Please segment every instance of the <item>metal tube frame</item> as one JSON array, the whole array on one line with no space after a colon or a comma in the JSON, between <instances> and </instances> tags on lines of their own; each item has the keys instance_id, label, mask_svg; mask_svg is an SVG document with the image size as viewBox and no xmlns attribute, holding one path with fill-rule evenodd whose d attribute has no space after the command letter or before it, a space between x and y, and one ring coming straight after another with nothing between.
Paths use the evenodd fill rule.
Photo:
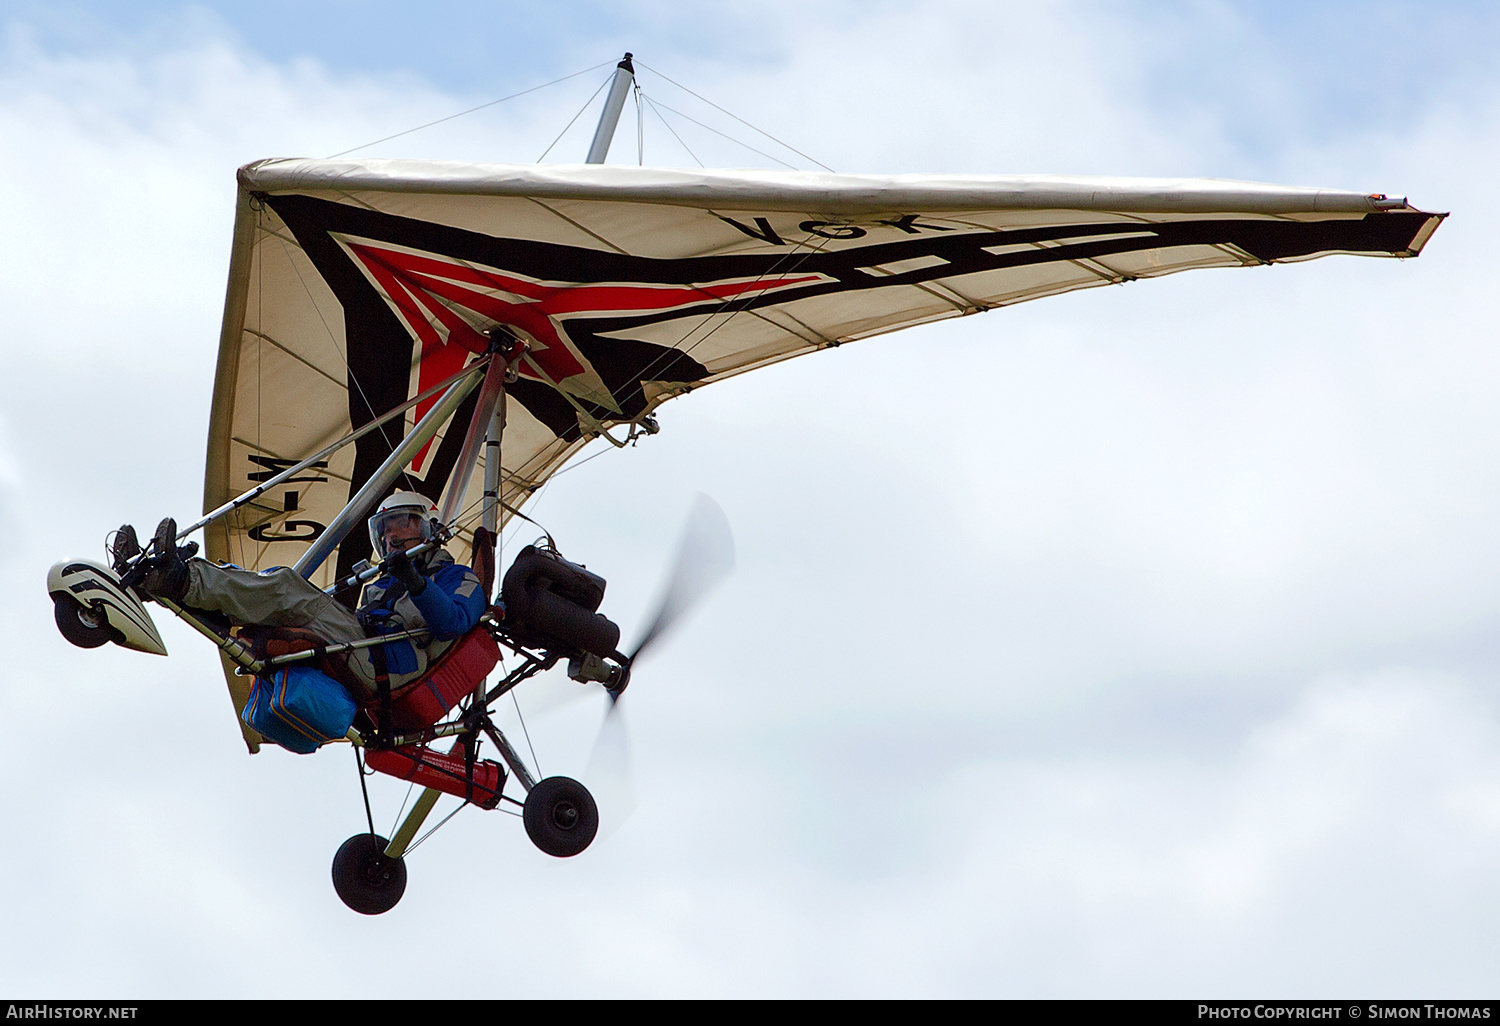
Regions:
<instances>
[{"instance_id":1,"label":"metal tube frame","mask_svg":"<svg viewBox=\"0 0 1500 1026\"><path fill-rule=\"evenodd\" d=\"M332 644L269 658L262 662L265 667L275 667L341 653L372 647L390 642L430 637L430 630L420 628L385 635L381 635L357 641Z\"/></svg>"},{"instance_id":2,"label":"metal tube frame","mask_svg":"<svg viewBox=\"0 0 1500 1026\"><path fill-rule=\"evenodd\" d=\"M426 414L349 501L335 519L295 563L293 569L305 578L310 578L364 515L371 504L393 484L420 448L432 438L478 383L473 373L453 384L434 407Z\"/></svg>"},{"instance_id":3,"label":"metal tube frame","mask_svg":"<svg viewBox=\"0 0 1500 1026\"><path fill-rule=\"evenodd\" d=\"M525 793L529 793L536 785L536 779L521 757L494 723L488 712L489 704L524 680L556 664L560 657L532 653L501 638L501 643L524 657L525 662L486 694L483 705L473 709L460 719L434 725L417 734L396 736L388 740L391 748L402 747L446 737L483 734L488 737ZM431 788L425 788L383 852L389 858L402 858L443 792ZM525 804L511 799L514 804Z\"/></svg>"},{"instance_id":4,"label":"metal tube frame","mask_svg":"<svg viewBox=\"0 0 1500 1026\"><path fill-rule=\"evenodd\" d=\"M180 542L197 530L242 507L333 453L378 429L415 406L470 376L489 363L491 358L487 356L347 435L217 508L186 527L179 529L175 539ZM144 551L125 563L128 568L147 558L148 552Z\"/></svg>"},{"instance_id":5,"label":"metal tube frame","mask_svg":"<svg viewBox=\"0 0 1500 1026\"><path fill-rule=\"evenodd\" d=\"M634 79L634 72L631 53L627 52L616 68L608 95L585 162L589 164L603 164L617 127L620 115Z\"/></svg>"},{"instance_id":6,"label":"metal tube frame","mask_svg":"<svg viewBox=\"0 0 1500 1026\"><path fill-rule=\"evenodd\" d=\"M479 398L468 426L463 446L448 483L447 490L438 518L440 523L451 524L459 512L494 410L503 393L505 375L508 369L505 361L495 358L492 351L491 360L480 389Z\"/></svg>"},{"instance_id":7,"label":"metal tube frame","mask_svg":"<svg viewBox=\"0 0 1500 1026\"><path fill-rule=\"evenodd\" d=\"M426 787L389 843L384 853L386 857L395 859L403 856L410 846L413 839L441 795L436 789Z\"/></svg>"},{"instance_id":8,"label":"metal tube frame","mask_svg":"<svg viewBox=\"0 0 1500 1026\"><path fill-rule=\"evenodd\" d=\"M373 497L391 484L420 447L430 440L475 387L477 371L485 369L481 391L439 520L445 527L456 514L482 445L486 450L482 525L493 533L498 525L501 438L506 421L504 382L526 350L512 335L512 348L502 360L493 348L488 356L212 511L177 533L177 540L238 509L345 446L379 428L443 389L443 397L413 428L294 567L305 578L310 577L342 541ZM528 767L489 716L488 705L520 683L558 663L560 656L531 653L492 629L498 641L524 658L522 664L486 693L483 680L476 685L468 713L460 719L434 725L419 733L388 738L364 737L351 727L349 739L357 744L394 748L444 737L483 734L489 737L522 789L529 794L536 782ZM325 646L264 660L255 658L248 645L234 637L221 634L187 608L159 597L156 601L216 645L244 673L260 676L271 668L396 641L430 636L430 631L415 630ZM426 787L383 852L389 858L402 858L442 793ZM632 74L628 54L618 67L610 98L615 124ZM380 568L371 565L326 589L333 593L375 577ZM410 557L445 543L452 533L447 531L406 551Z\"/></svg>"},{"instance_id":9,"label":"metal tube frame","mask_svg":"<svg viewBox=\"0 0 1500 1026\"><path fill-rule=\"evenodd\" d=\"M493 412L485 444L485 470L481 524L485 530L495 534L498 528L499 494L499 484L501 475L502 439L506 418L507 394L503 389Z\"/></svg>"},{"instance_id":10,"label":"metal tube frame","mask_svg":"<svg viewBox=\"0 0 1500 1026\"><path fill-rule=\"evenodd\" d=\"M515 644L492 629L490 634L501 644L523 658L524 662L482 696L478 703L471 703L468 709L452 720L440 722L417 732L384 738L370 734L365 740L366 746L383 750L429 741L439 737L453 736L475 728L477 719L488 719L489 707L494 701L526 680L556 665L562 658L557 655L533 653ZM282 659L317 655L314 651L307 653L292 653ZM371 644L397 638L401 635L390 635L371 640ZM343 647L364 646L359 641Z\"/></svg>"},{"instance_id":11,"label":"metal tube frame","mask_svg":"<svg viewBox=\"0 0 1500 1026\"><path fill-rule=\"evenodd\" d=\"M528 795L536 782L523 762L504 736L494 725L488 716L485 716L481 724L483 730L495 745L504 760L511 769L514 776Z\"/></svg>"},{"instance_id":12,"label":"metal tube frame","mask_svg":"<svg viewBox=\"0 0 1500 1026\"><path fill-rule=\"evenodd\" d=\"M525 346L512 337L512 345L503 362L494 348L481 392L440 519L445 525L457 510L482 441L486 454L482 526L495 533L498 522L501 443L506 419L506 381L525 352ZM458 719L434 725L417 734L360 740L394 748L451 736L486 734L495 746L514 778L527 794L536 785L535 777L489 715L490 704L525 680L557 664L560 656L533 653L512 642L492 619L487 623L492 637L523 658L522 664L486 693L483 680L477 683L467 712ZM426 787L385 849L386 857L399 858L405 854L442 793ZM409 632L324 648L324 652L364 647L424 632ZM373 566L334 586L334 591L379 572ZM283 658L312 658L316 651ZM487 430L481 433L480 428L487 420Z\"/></svg>"},{"instance_id":13,"label":"metal tube frame","mask_svg":"<svg viewBox=\"0 0 1500 1026\"><path fill-rule=\"evenodd\" d=\"M199 633L214 643L221 651L244 671L257 676L265 670L266 663L255 658L246 644L238 639L220 634L186 608L173 601L156 596L154 600L186 623Z\"/></svg>"},{"instance_id":14,"label":"metal tube frame","mask_svg":"<svg viewBox=\"0 0 1500 1026\"><path fill-rule=\"evenodd\" d=\"M335 582L324 589L326 594L333 595L353 587L364 584L380 575L382 571L382 564L371 565L362 560L363 566L356 564L355 572L347 577ZM432 538L404 551L407 558L414 558L429 551L442 547L453 536L445 528Z\"/></svg>"},{"instance_id":15,"label":"metal tube frame","mask_svg":"<svg viewBox=\"0 0 1500 1026\"><path fill-rule=\"evenodd\" d=\"M485 369L481 391L439 519L445 528L456 514L482 445L487 452L482 523L492 532L498 526L500 451L506 417L504 384L514 364L524 356L525 346L511 336L511 347L502 359L494 345L490 354L443 383L396 408L208 514L178 534L179 539L246 504L335 451L374 430L446 387L440 401L417 423L293 568L309 578L342 541L371 499L395 480L420 446L430 440L475 387L477 371ZM451 736L488 736L518 783L528 793L536 784L533 774L489 716L489 704L525 680L557 664L560 656L533 653L515 644L491 621L491 635L523 658L523 663L487 692L479 681L465 716L433 725L418 733L391 737L363 736L351 728L350 739L363 746L390 749ZM167 600L162 604L210 640L245 672L260 675L270 668L407 639L430 636L430 631L415 630L325 646L264 660L256 659L242 640L221 635L188 610ZM426 787L385 849L385 856L398 859L405 854L442 793ZM380 568L370 565L328 588L334 593L374 577ZM441 535L407 550L412 557L444 543L452 534L446 530ZM617 72L615 91L628 92L629 77L621 88L621 76L630 74L628 54Z\"/></svg>"}]
</instances>

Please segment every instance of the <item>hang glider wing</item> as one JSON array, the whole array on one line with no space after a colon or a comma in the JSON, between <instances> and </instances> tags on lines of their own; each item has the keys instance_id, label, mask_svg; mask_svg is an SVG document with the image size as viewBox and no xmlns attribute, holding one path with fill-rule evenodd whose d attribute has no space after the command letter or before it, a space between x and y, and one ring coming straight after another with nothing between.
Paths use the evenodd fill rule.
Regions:
<instances>
[{"instance_id":1,"label":"hang glider wing","mask_svg":"<svg viewBox=\"0 0 1500 1026\"><path fill-rule=\"evenodd\" d=\"M1416 256L1443 218L1380 196L1218 181L914 176L880 177L768 172L693 172L605 166L514 166L385 161L269 160L243 167L209 439L204 509L212 509L445 380L484 351L488 329L506 325L531 347L510 394L502 460L502 500L516 509L555 471L598 433L627 429L669 398L733 374L869 336L1071 290L1200 268L1248 266L1329 255ZM207 528L207 555L253 568L294 563L433 401L429 399ZM456 463L473 398L413 460L404 485L439 499ZM314 580L325 585L368 554L368 538L355 530ZM477 512L482 476L475 473L466 507Z\"/></svg>"}]
</instances>

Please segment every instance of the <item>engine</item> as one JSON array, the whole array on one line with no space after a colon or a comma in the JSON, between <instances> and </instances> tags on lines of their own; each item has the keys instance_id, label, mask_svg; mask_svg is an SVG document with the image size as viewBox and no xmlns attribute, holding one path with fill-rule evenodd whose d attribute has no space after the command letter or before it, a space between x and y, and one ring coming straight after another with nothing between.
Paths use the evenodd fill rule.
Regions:
<instances>
[{"instance_id":1,"label":"engine","mask_svg":"<svg viewBox=\"0 0 1500 1026\"><path fill-rule=\"evenodd\" d=\"M602 577L550 550L528 545L520 552L502 580L501 594L506 610L505 627L520 645L572 656L581 666L617 656L620 628L597 610L603 599L606 583Z\"/></svg>"}]
</instances>

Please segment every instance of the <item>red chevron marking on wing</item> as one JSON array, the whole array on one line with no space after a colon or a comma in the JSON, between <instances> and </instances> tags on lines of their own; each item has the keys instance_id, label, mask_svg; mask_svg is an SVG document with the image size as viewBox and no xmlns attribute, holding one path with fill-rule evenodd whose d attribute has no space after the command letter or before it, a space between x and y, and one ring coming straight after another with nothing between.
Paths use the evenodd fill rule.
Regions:
<instances>
[{"instance_id":1,"label":"red chevron marking on wing","mask_svg":"<svg viewBox=\"0 0 1500 1026\"><path fill-rule=\"evenodd\" d=\"M592 370L568 337L564 320L583 314L664 312L776 291L823 280L823 275L783 276L693 284L610 283L606 284L549 283L429 255L351 241L346 243L421 344L417 392L459 371L470 355L486 352L488 341L473 319L518 328L537 343L530 355L545 375L557 384ZM414 458L412 468L420 470L431 443ZM413 415L419 419L437 400L420 403ZM521 373L538 381L545 378L524 364ZM517 299L513 301L495 293L504 293Z\"/></svg>"}]
</instances>

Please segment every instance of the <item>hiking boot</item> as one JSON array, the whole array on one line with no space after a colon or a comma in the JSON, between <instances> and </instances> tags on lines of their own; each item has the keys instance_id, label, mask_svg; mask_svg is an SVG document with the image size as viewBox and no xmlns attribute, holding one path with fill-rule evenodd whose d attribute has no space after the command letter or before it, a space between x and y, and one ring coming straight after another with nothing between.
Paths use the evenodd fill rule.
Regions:
<instances>
[{"instance_id":1,"label":"hiking boot","mask_svg":"<svg viewBox=\"0 0 1500 1026\"><path fill-rule=\"evenodd\" d=\"M174 518L165 518L159 525L152 541L152 547L155 553L164 553L175 544L177 528ZM185 561L196 556L199 551L199 543L191 541L174 547L178 558Z\"/></svg>"},{"instance_id":2,"label":"hiking boot","mask_svg":"<svg viewBox=\"0 0 1500 1026\"><path fill-rule=\"evenodd\" d=\"M159 524L152 541L149 567L139 589L154 598L180 603L185 595L190 581L190 574L186 559L198 550L196 545L177 547L176 542L177 527L174 520L168 517Z\"/></svg>"},{"instance_id":3,"label":"hiking boot","mask_svg":"<svg viewBox=\"0 0 1500 1026\"><path fill-rule=\"evenodd\" d=\"M115 534L111 546L112 567L116 573L122 573L127 563L143 552L133 525L123 524Z\"/></svg>"},{"instance_id":4,"label":"hiking boot","mask_svg":"<svg viewBox=\"0 0 1500 1026\"><path fill-rule=\"evenodd\" d=\"M157 556L176 552L176 536L177 530L175 520L168 516L160 522L154 534L151 544L152 554Z\"/></svg>"}]
</instances>

